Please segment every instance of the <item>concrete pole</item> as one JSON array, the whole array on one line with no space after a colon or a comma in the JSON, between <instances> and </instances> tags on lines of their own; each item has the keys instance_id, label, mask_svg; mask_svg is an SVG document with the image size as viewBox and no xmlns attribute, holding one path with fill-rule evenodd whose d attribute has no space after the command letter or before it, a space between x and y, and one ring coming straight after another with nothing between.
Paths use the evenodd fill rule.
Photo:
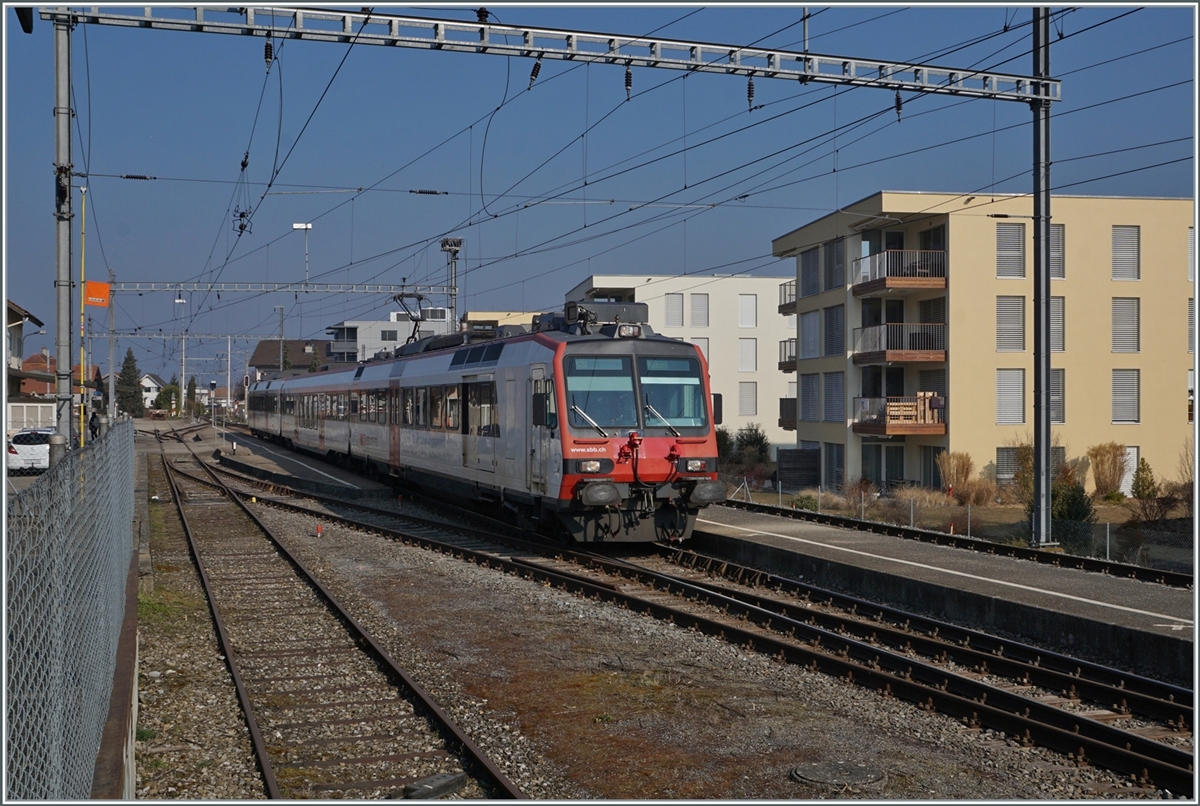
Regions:
<instances>
[{"instance_id":1,"label":"concrete pole","mask_svg":"<svg viewBox=\"0 0 1200 806\"><path fill-rule=\"evenodd\" d=\"M108 316L109 365L108 398L109 402L108 409L108 422L116 422L117 405L115 395L115 381L116 377L115 362L115 333L114 320L115 302L113 298L115 277L110 269L109 274L110 289L109 293Z\"/></svg>"},{"instance_id":2,"label":"concrete pole","mask_svg":"<svg viewBox=\"0 0 1200 806\"><path fill-rule=\"evenodd\" d=\"M55 383L57 432L69 447L72 430L71 358L72 352L70 325L71 303L71 235L70 224L72 217L71 180L73 169L71 158L71 26L67 18L59 17L54 21L55 37L55 105L54 110L56 133L55 180L56 184L56 310Z\"/></svg>"},{"instance_id":3,"label":"concrete pole","mask_svg":"<svg viewBox=\"0 0 1200 806\"><path fill-rule=\"evenodd\" d=\"M1034 187L1033 191L1034 221L1033 299L1034 311L1034 377L1033 382L1034 412L1033 547L1039 547L1051 544L1051 433L1049 412L1050 378L1050 228L1050 103L1046 100L1030 101L1033 113ZM1042 7L1033 9L1033 53L1035 78L1049 77L1050 9Z\"/></svg>"}]
</instances>

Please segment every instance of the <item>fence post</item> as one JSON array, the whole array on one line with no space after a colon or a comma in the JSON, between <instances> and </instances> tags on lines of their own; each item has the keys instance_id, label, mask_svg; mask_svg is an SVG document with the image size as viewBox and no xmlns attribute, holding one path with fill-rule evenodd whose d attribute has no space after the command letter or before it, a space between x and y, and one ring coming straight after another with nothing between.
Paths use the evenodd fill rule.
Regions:
<instances>
[{"instance_id":1,"label":"fence post","mask_svg":"<svg viewBox=\"0 0 1200 806\"><path fill-rule=\"evenodd\" d=\"M971 538L971 505L972 504L968 503L967 508L967 536Z\"/></svg>"},{"instance_id":2,"label":"fence post","mask_svg":"<svg viewBox=\"0 0 1200 806\"><path fill-rule=\"evenodd\" d=\"M910 498L910 528L914 528L915 498Z\"/></svg>"},{"instance_id":3,"label":"fence post","mask_svg":"<svg viewBox=\"0 0 1200 806\"><path fill-rule=\"evenodd\" d=\"M865 521L865 490L860 490L860 519Z\"/></svg>"},{"instance_id":4,"label":"fence post","mask_svg":"<svg viewBox=\"0 0 1200 806\"><path fill-rule=\"evenodd\" d=\"M818 487L818 511L817 509L818 514L821 514L822 508L821 500L822 494L822 488L820 484Z\"/></svg>"}]
</instances>

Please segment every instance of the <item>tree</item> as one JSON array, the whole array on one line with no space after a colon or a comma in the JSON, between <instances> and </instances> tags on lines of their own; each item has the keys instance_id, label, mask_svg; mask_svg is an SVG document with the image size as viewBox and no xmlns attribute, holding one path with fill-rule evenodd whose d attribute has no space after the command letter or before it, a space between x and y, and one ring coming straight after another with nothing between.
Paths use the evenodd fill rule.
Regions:
<instances>
[{"instance_id":1,"label":"tree","mask_svg":"<svg viewBox=\"0 0 1200 806\"><path fill-rule=\"evenodd\" d=\"M117 379L117 395L118 409L136 417L144 417L144 401L141 393L140 382L140 372L132 348L128 348L123 364Z\"/></svg>"},{"instance_id":2,"label":"tree","mask_svg":"<svg viewBox=\"0 0 1200 806\"><path fill-rule=\"evenodd\" d=\"M187 412L194 413L196 409L196 390L197 388L195 376L194 375L189 378L186 389L186 394Z\"/></svg>"},{"instance_id":3,"label":"tree","mask_svg":"<svg viewBox=\"0 0 1200 806\"><path fill-rule=\"evenodd\" d=\"M321 365L319 353L314 349L308 368L308 373L315 373L319 370Z\"/></svg>"},{"instance_id":4,"label":"tree","mask_svg":"<svg viewBox=\"0 0 1200 806\"><path fill-rule=\"evenodd\" d=\"M716 437L718 460L719 464L723 465L731 461L734 448L734 438L727 426L721 425L716 427Z\"/></svg>"},{"instance_id":5,"label":"tree","mask_svg":"<svg viewBox=\"0 0 1200 806\"><path fill-rule=\"evenodd\" d=\"M156 409L169 410L174 406L178 409L179 396L180 395L178 383L174 383L162 388L153 402L152 407Z\"/></svg>"},{"instance_id":6,"label":"tree","mask_svg":"<svg viewBox=\"0 0 1200 806\"><path fill-rule=\"evenodd\" d=\"M1100 499L1118 494L1123 479L1128 469L1126 447L1121 444L1110 442L1092 446L1086 452L1091 465L1095 487L1095 496Z\"/></svg>"},{"instance_id":7,"label":"tree","mask_svg":"<svg viewBox=\"0 0 1200 806\"><path fill-rule=\"evenodd\" d=\"M770 442L761 426L755 423L750 423L737 431L735 438L735 457L745 465L763 464L769 461L770 453Z\"/></svg>"},{"instance_id":8,"label":"tree","mask_svg":"<svg viewBox=\"0 0 1200 806\"><path fill-rule=\"evenodd\" d=\"M282 366L283 370L287 370L292 367L292 363L290 359L289 347L285 340L283 344L282 353L283 353Z\"/></svg>"},{"instance_id":9,"label":"tree","mask_svg":"<svg viewBox=\"0 0 1200 806\"><path fill-rule=\"evenodd\" d=\"M1169 489L1157 481L1146 458L1141 458L1133 477L1132 486L1132 501L1126 504L1136 521L1159 523L1167 519L1179 502L1174 489Z\"/></svg>"}]
</instances>

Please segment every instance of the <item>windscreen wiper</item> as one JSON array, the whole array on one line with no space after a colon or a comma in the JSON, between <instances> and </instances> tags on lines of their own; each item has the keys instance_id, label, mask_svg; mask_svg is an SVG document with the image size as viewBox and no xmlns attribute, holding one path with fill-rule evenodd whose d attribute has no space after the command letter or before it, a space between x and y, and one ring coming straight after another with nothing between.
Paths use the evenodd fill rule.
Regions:
<instances>
[{"instance_id":1,"label":"windscreen wiper","mask_svg":"<svg viewBox=\"0 0 1200 806\"><path fill-rule=\"evenodd\" d=\"M664 423L669 431L677 438L682 435L675 429L666 418L661 415L648 401L645 404L645 410L653 414Z\"/></svg>"},{"instance_id":2,"label":"windscreen wiper","mask_svg":"<svg viewBox=\"0 0 1200 806\"><path fill-rule=\"evenodd\" d=\"M590 425L598 431L602 436L606 438L609 436L606 431L581 408L572 402L571 410L576 413Z\"/></svg>"}]
</instances>

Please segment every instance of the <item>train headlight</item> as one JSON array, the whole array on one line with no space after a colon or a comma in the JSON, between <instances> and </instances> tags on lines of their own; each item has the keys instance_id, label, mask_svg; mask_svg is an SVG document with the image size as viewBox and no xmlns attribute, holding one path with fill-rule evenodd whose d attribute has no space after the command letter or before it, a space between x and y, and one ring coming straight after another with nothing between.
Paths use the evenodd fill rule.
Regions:
<instances>
[{"instance_id":1,"label":"train headlight","mask_svg":"<svg viewBox=\"0 0 1200 806\"><path fill-rule=\"evenodd\" d=\"M617 329L617 335L621 338L638 338L641 334L641 329L639 325L625 324L620 324Z\"/></svg>"},{"instance_id":2,"label":"train headlight","mask_svg":"<svg viewBox=\"0 0 1200 806\"><path fill-rule=\"evenodd\" d=\"M579 462L579 469L581 473L597 473L601 472L601 462L598 460L585 460Z\"/></svg>"},{"instance_id":3,"label":"train headlight","mask_svg":"<svg viewBox=\"0 0 1200 806\"><path fill-rule=\"evenodd\" d=\"M688 459L686 462L686 472L703 472L707 470L707 462L702 459Z\"/></svg>"},{"instance_id":4,"label":"train headlight","mask_svg":"<svg viewBox=\"0 0 1200 806\"><path fill-rule=\"evenodd\" d=\"M607 506L619 504L621 500L621 494L617 487L611 482L594 481L583 485L579 492L582 503L587 506Z\"/></svg>"}]
</instances>

